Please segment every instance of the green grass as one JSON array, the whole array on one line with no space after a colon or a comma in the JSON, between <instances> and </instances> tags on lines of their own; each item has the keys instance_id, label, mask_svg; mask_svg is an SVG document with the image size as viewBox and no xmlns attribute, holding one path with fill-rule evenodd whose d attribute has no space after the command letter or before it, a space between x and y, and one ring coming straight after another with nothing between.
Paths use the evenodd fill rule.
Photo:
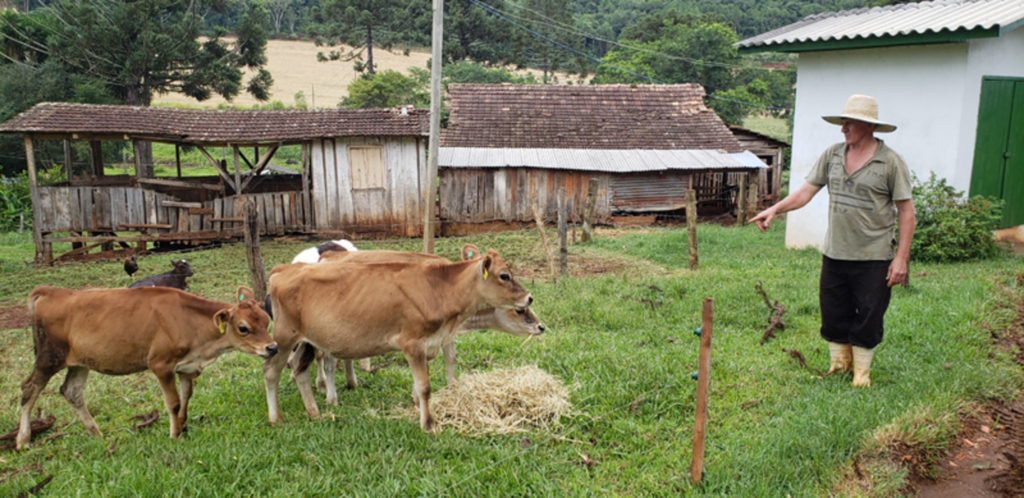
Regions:
<instances>
[{"instance_id":1,"label":"green grass","mask_svg":"<svg viewBox=\"0 0 1024 498\"><path fill-rule=\"evenodd\" d=\"M224 356L200 376L190 408L189 430L182 440L171 441L159 387L150 373L122 377L91 375L85 396L105 438L89 438L58 391L63 376L55 377L36 406L57 416L56 431L68 436L35 444L24 453L0 452L0 470L39 464L43 470L19 474L0 485L19 493L52 473L45 495L150 496L608 496L826 496L838 489L841 476L855 455L878 450L879 442L894 432L916 444L941 447L954 432L957 412L974 402L1015 396L1024 379L1008 353L993 347L988 327L1006 327L1015 316L1011 301L1020 297L1021 258L949 265L912 265L912 288L894 290L885 340L876 353L871 389L852 389L849 375L818 379L781 350L800 350L813 368L827 369L828 351L818 334L817 279L821 256L814 250L785 250L782 224L764 235L753 229L700 225L700 270L687 271L686 232L674 229L604 232L592 244L570 246L570 263L588 259L622 270L551 282L522 278L537 299L534 308L550 328L546 341L522 344L522 339L495 333L477 333L459 337L460 374L534 364L572 386L574 413L552 432L533 431L523 435L473 437L449 430L423 435L416 420L388 416L410 405L411 377L403 359L371 376L359 371L360 387L339 392L340 407L328 407L317 394L323 417L309 421L294 385L281 383L280 400L285 423L269 426L258 359L235 353ZM129 281L116 261L36 269L0 267L0 304L20 304L34 285L123 286ZM696 369L701 302L707 296L715 300L710 407L703 487L689 486L695 387L689 373ZM196 272L190 290L203 296L226 300L248 277L242 245L184 254ZM32 347L28 329L0 331L0 432L16 427L21 383L31 368ZM514 266L526 270L543 265L535 231L437 240L437 253L453 259L464 242L499 250ZM764 346L759 346L768 311L754 287L760 281L770 298L787 305L786 328ZM287 261L307 244L268 242L261 247L267 266ZM897 495L904 475L899 468L880 469L874 496ZM172 254L142 257L140 276L167 271ZM152 427L132 434L130 417L158 409L162 418ZM359 247L419 250L420 240L358 242ZM444 385L441 359L432 362L431 377L435 390Z\"/></svg>"},{"instance_id":2,"label":"green grass","mask_svg":"<svg viewBox=\"0 0 1024 498\"><path fill-rule=\"evenodd\" d=\"M770 137L790 143L792 142L792 133L786 123L785 119L768 116L750 115L743 120L743 127Z\"/></svg>"}]
</instances>

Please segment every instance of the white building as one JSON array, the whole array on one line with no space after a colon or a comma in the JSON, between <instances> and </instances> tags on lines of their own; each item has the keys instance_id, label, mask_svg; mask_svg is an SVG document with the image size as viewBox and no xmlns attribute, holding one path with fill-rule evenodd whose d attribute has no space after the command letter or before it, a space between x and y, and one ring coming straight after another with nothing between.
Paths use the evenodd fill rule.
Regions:
<instances>
[{"instance_id":1,"label":"white building","mask_svg":"<svg viewBox=\"0 0 1024 498\"><path fill-rule=\"evenodd\" d=\"M1005 200L1003 227L1024 224L1024 28L1024 0L939 0L930 2L819 14L736 44L741 53L769 51L799 53L790 185L790 192L800 186L822 150L843 140L838 127L824 122L820 116L838 114L851 94L873 95L879 102L879 119L899 126L894 133L876 135L902 155L918 178L927 179L931 172L971 195L990 195ZM827 223L827 190L805 207L788 215L786 242L788 247L822 246Z\"/></svg>"}]
</instances>

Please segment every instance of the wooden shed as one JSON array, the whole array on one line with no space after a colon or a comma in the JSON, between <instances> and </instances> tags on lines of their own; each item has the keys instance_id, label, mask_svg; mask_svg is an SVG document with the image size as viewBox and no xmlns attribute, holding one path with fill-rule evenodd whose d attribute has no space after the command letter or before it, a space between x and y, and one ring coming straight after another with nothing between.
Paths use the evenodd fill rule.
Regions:
<instances>
[{"instance_id":1,"label":"wooden shed","mask_svg":"<svg viewBox=\"0 0 1024 498\"><path fill-rule=\"evenodd\" d=\"M173 245L238 240L242 237L241 201L252 196L259 206L261 232L268 234L342 232L347 236L372 235L414 236L422 233L422 179L426 177L425 147L428 134L428 110L404 108L386 109L291 111L220 111L59 103L41 103L0 125L0 132L24 134L34 215L33 229L38 261L103 259L146 250L148 243ZM196 147L216 170L219 176L182 178L179 163L176 177L153 177L151 165L142 164L139 151L145 141ZM38 184L33 143L37 140L64 140L68 181L49 185ZM102 144L106 141L131 141L135 148L135 176L104 174ZM301 170L289 175L263 175L280 146L302 146ZM71 141L88 141L91 146L91 168L85 174L71 174ZM216 147L231 149L231 168L226 160L216 160L209 149ZM52 243L71 242L74 249L54 259Z\"/></svg>"},{"instance_id":2,"label":"wooden shed","mask_svg":"<svg viewBox=\"0 0 1024 498\"><path fill-rule=\"evenodd\" d=\"M573 217L581 217L590 178L600 181L598 219L609 222L614 215L663 215L683 209L686 189L696 189L699 204L726 209L734 206L738 177L766 166L744 148L717 115L703 104L704 89L699 85L632 85L542 86L457 84L449 86L450 115L448 128L442 133L439 159L440 195L440 216L442 223L481 223L491 221L533 221L532 208L537 204L546 220L555 220L557 191L565 186Z\"/></svg>"},{"instance_id":3,"label":"wooden shed","mask_svg":"<svg viewBox=\"0 0 1024 498\"><path fill-rule=\"evenodd\" d=\"M766 207L779 201L780 197L782 164L784 151L790 144L739 126L729 125L729 129L739 141L743 148L757 156L768 167L760 172L759 184L759 201Z\"/></svg>"}]
</instances>

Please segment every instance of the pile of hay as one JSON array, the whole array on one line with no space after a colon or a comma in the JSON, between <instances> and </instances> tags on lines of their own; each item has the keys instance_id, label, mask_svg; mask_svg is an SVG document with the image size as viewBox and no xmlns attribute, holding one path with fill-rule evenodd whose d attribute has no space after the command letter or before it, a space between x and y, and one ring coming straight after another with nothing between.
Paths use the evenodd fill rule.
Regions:
<instances>
[{"instance_id":1,"label":"pile of hay","mask_svg":"<svg viewBox=\"0 0 1024 498\"><path fill-rule=\"evenodd\" d=\"M447 426L462 432L504 434L526 431L530 427L548 429L559 426L559 421L562 415L568 414L571 406L567 399L569 391L558 379L535 366L526 366L515 369L508 369L464 376L455 385L445 387L430 397L430 407L437 426ZM419 409L412 408L405 411L405 416L418 419Z\"/></svg>"}]
</instances>

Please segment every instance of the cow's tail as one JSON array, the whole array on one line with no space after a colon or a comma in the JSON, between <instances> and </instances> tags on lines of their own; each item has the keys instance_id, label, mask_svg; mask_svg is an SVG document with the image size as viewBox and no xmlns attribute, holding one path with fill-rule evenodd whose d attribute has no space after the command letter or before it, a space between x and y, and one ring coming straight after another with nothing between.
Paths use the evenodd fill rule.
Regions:
<instances>
[{"instance_id":1,"label":"cow's tail","mask_svg":"<svg viewBox=\"0 0 1024 498\"><path fill-rule=\"evenodd\" d=\"M50 287L40 286L33 290L28 297L27 302L33 339L34 354L37 354L45 337L45 330L36 314L35 308L37 300L45 295L49 294Z\"/></svg>"}]
</instances>

